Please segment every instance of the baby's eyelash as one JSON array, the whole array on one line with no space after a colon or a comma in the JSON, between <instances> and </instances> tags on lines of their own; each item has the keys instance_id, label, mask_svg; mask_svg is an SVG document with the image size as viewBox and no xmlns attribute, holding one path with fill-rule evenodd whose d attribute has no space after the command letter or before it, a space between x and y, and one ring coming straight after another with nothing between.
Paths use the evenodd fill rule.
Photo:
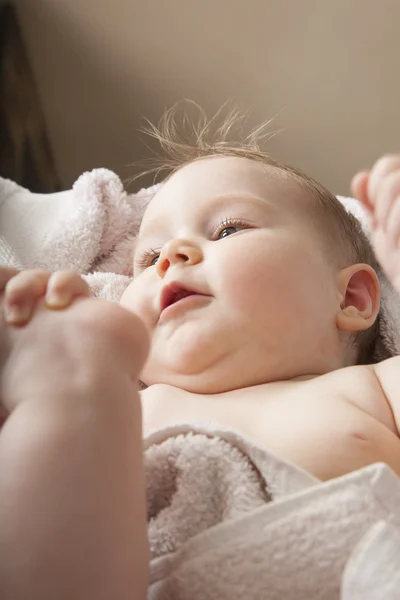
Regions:
<instances>
[{"instance_id":1,"label":"baby's eyelash","mask_svg":"<svg viewBox=\"0 0 400 600\"><path fill-rule=\"evenodd\" d=\"M159 256L160 251L155 250L150 248L141 252L136 258L135 261L135 266L138 268L143 270L151 266L150 264L153 259Z\"/></svg>"},{"instance_id":2,"label":"baby's eyelash","mask_svg":"<svg viewBox=\"0 0 400 600\"><path fill-rule=\"evenodd\" d=\"M250 224L242 219L232 218L234 217L230 217L224 219L219 225L215 227L212 233L212 239L216 238L221 232L225 228L229 227L233 227L250 228L251 226Z\"/></svg>"}]
</instances>

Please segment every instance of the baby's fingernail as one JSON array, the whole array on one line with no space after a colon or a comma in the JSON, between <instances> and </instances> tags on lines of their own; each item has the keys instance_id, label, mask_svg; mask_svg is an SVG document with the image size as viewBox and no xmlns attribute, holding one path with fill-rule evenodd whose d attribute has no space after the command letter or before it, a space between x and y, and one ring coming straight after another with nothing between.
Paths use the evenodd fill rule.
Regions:
<instances>
[{"instance_id":1,"label":"baby's fingernail","mask_svg":"<svg viewBox=\"0 0 400 600\"><path fill-rule=\"evenodd\" d=\"M32 310L29 306L14 305L4 306L4 314L6 322L13 324L22 323L26 321L30 318Z\"/></svg>"},{"instance_id":2,"label":"baby's fingernail","mask_svg":"<svg viewBox=\"0 0 400 600\"><path fill-rule=\"evenodd\" d=\"M66 292L60 292L50 291L46 296L46 305L50 308L62 308L68 305L71 301L71 295Z\"/></svg>"}]
</instances>

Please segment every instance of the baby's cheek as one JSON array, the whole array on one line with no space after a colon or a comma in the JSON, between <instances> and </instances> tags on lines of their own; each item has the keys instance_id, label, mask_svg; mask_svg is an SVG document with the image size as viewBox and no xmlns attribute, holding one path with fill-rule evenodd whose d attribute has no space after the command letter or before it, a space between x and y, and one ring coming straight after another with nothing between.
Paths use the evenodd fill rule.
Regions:
<instances>
[{"instance_id":1,"label":"baby's cheek","mask_svg":"<svg viewBox=\"0 0 400 600\"><path fill-rule=\"evenodd\" d=\"M135 294L135 282L131 282L128 286L122 295L120 302L121 306L130 310L134 304Z\"/></svg>"},{"instance_id":2,"label":"baby's cheek","mask_svg":"<svg viewBox=\"0 0 400 600\"><path fill-rule=\"evenodd\" d=\"M259 247L253 249L249 246L245 251L235 256L234 251L226 260L222 270L224 274L223 281L224 289L237 311L243 313L243 311L255 317L257 313L268 313L287 319L294 313L298 313L308 309L309 303L308 295L309 285L307 278L307 271L304 266L304 262L296 257L291 253L285 252L285 248L273 249L266 251L261 251Z\"/></svg>"},{"instance_id":3,"label":"baby's cheek","mask_svg":"<svg viewBox=\"0 0 400 600\"><path fill-rule=\"evenodd\" d=\"M234 262L229 269L227 265L225 270L227 274L232 273L228 278L227 284L231 292L236 296L238 300L241 299L248 304L251 298L253 301L262 300L271 295L277 296L284 292L286 293L291 282L288 273L287 265L278 257L268 257L259 252L252 255L251 259L247 260L245 255Z\"/></svg>"},{"instance_id":4,"label":"baby's cheek","mask_svg":"<svg viewBox=\"0 0 400 600\"><path fill-rule=\"evenodd\" d=\"M121 298L120 303L123 307L138 315L150 327L152 320L152 316L151 309L152 305L144 288L145 287L139 279L133 281L127 288Z\"/></svg>"}]
</instances>

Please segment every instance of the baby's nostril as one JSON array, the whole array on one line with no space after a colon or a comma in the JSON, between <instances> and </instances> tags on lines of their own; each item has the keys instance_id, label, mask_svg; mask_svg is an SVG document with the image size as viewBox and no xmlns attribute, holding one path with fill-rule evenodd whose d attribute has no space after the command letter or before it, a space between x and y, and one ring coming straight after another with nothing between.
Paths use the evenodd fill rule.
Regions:
<instances>
[{"instance_id":1,"label":"baby's nostril","mask_svg":"<svg viewBox=\"0 0 400 600\"><path fill-rule=\"evenodd\" d=\"M164 259L162 262L159 258L159 260L157 264L159 264L161 268L161 271L167 271L170 265L170 261L168 259Z\"/></svg>"}]
</instances>

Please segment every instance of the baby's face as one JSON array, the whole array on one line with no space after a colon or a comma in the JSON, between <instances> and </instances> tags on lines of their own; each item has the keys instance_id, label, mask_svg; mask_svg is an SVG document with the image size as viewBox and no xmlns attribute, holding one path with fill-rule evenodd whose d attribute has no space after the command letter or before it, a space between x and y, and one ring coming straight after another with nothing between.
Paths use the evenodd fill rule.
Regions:
<instances>
[{"instance_id":1,"label":"baby's face","mask_svg":"<svg viewBox=\"0 0 400 600\"><path fill-rule=\"evenodd\" d=\"M134 279L121 300L122 304L139 315L147 325L152 337L151 351L141 377L146 384L165 383L198 393L215 393L267 382L321 373L336 368L337 331L334 323L339 303L335 274L325 261L312 213L312 202L300 184L276 169L245 158L212 157L189 164L174 174L154 197L144 215L134 255ZM179 300L187 291L197 292L190 297Z\"/></svg>"}]
</instances>

